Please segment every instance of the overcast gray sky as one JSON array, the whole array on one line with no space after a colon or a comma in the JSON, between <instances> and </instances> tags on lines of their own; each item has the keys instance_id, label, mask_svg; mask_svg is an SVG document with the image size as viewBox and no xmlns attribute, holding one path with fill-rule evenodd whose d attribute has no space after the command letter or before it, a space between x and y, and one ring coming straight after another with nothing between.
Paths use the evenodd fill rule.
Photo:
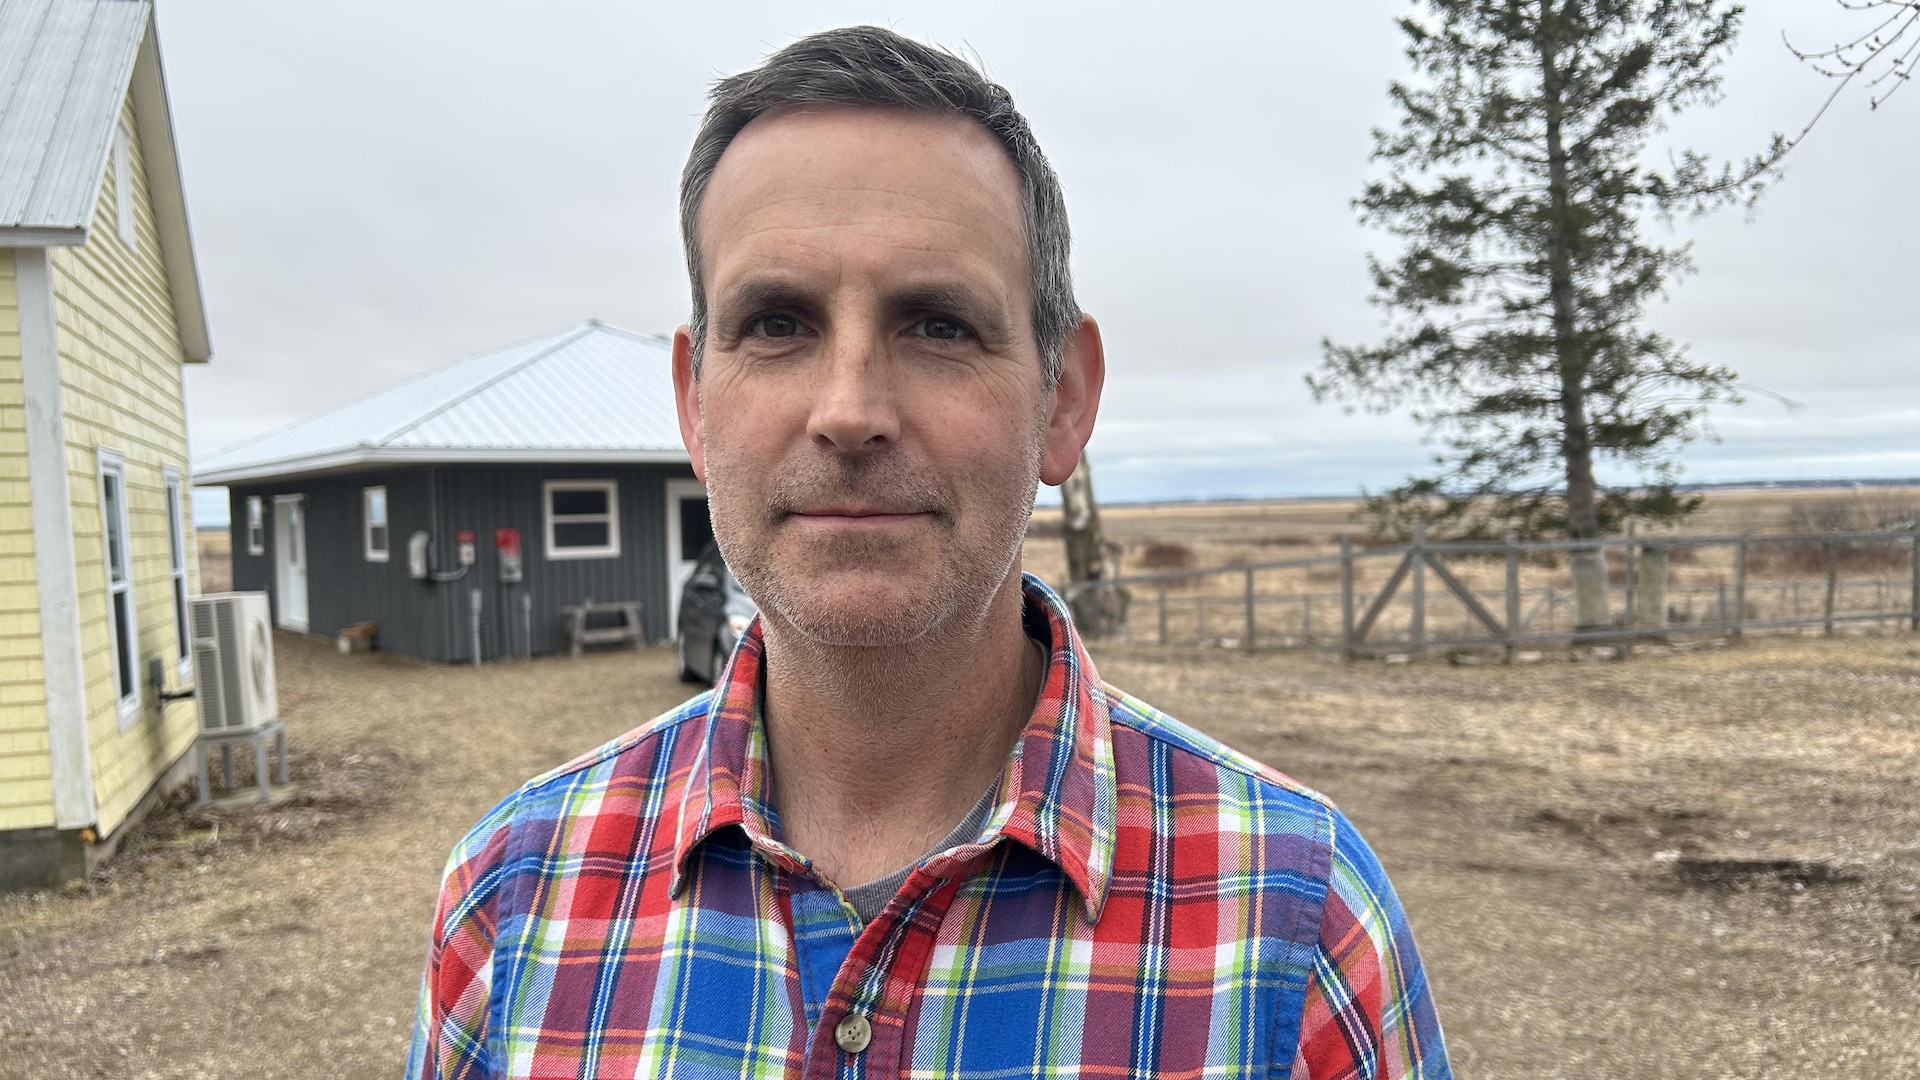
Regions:
<instances>
[{"instance_id":1,"label":"overcast gray sky","mask_svg":"<svg viewBox=\"0 0 1920 1080\"><path fill-rule=\"evenodd\" d=\"M1103 499L1344 493L1391 485L1426 459L1405 419L1356 416L1313 403L1301 380L1318 362L1321 336L1361 342L1379 334L1379 315L1367 305L1363 253L1386 242L1358 225L1348 203L1369 175L1370 127L1390 120L1384 88L1407 70L1392 19L1409 6L1397 0L1346 0L1340 4L926 3L893 2L653 4L551 0L539 4L436 0L239 5L228 0L160 0L161 30L216 358L187 377L193 450L202 455L481 350L594 317L639 331L671 331L688 309L674 216L675 184L710 82L815 29L866 21L977 54L1030 118L1066 186L1080 302L1103 322L1111 376L1091 455ZM1863 94L1839 102L1750 220L1738 211L1678 228L1696 241L1698 269L1651 318L1654 325L1804 408L1791 412L1764 397L1715 417L1721 440L1686 454L1691 480L1920 476L1920 309L1913 297L1920 224L1911 195L1920 164L1920 90L1869 114ZM1676 134L1709 153L1751 154L1776 130L1798 130L1828 89L1780 46L1781 30L1820 44L1859 23L1828 0L1753 0L1720 108L1692 116Z\"/></svg>"}]
</instances>

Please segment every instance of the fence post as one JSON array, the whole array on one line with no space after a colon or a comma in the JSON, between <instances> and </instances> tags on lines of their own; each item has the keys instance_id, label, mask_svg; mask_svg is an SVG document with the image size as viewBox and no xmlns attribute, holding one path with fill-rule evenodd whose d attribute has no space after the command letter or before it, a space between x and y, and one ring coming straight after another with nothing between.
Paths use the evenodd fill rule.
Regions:
<instances>
[{"instance_id":1,"label":"fence post","mask_svg":"<svg viewBox=\"0 0 1920 1080\"><path fill-rule=\"evenodd\" d=\"M1164 579L1158 583L1157 597L1158 641L1161 646L1168 645L1167 585Z\"/></svg>"},{"instance_id":2,"label":"fence post","mask_svg":"<svg viewBox=\"0 0 1920 1080\"><path fill-rule=\"evenodd\" d=\"M1838 552L1835 544L1830 538L1825 544L1827 559L1826 587L1824 602L1824 619L1823 632L1825 636L1833 636L1835 629L1835 611L1838 576Z\"/></svg>"},{"instance_id":3,"label":"fence post","mask_svg":"<svg viewBox=\"0 0 1920 1080\"><path fill-rule=\"evenodd\" d=\"M1340 539L1341 640L1343 659L1351 660L1355 657L1356 647L1354 636L1356 618L1353 544L1351 537L1343 535ZM1920 556L1916 556L1916 597L1920 597ZM1920 603L1916 603L1916 619L1920 619Z\"/></svg>"},{"instance_id":4,"label":"fence post","mask_svg":"<svg viewBox=\"0 0 1920 1080\"><path fill-rule=\"evenodd\" d=\"M1514 662L1521 631L1521 598L1519 576L1519 562L1518 533L1510 531L1505 535L1505 611L1506 627L1505 660L1510 664Z\"/></svg>"},{"instance_id":5,"label":"fence post","mask_svg":"<svg viewBox=\"0 0 1920 1080\"><path fill-rule=\"evenodd\" d=\"M1722 633L1727 633L1730 624L1727 586L1724 581L1716 584L1716 598L1718 630Z\"/></svg>"},{"instance_id":6,"label":"fence post","mask_svg":"<svg viewBox=\"0 0 1920 1080\"><path fill-rule=\"evenodd\" d=\"M1670 577L1670 548L1664 544L1649 542L1641 553L1639 561L1639 583L1634 618L1639 633L1661 640L1667 639L1667 594Z\"/></svg>"},{"instance_id":7,"label":"fence post","mask_svg":"<svg viewBox=\"0 0 1920 1080\"><path fill-rule=\"evenodd\" d=\"M1247 650L1254 650L1257 629L1256 624L1255 595L1255 574L1252 568L1245 570L1245 646Z\"/></svg>"},{"instance_id":8,"label":"fence post","mask_svg":"<svg viewBox=\"0 0 1920 1080\"><path fill-rule=\"evenodd\" d=\"M1632 627L1637 610L1638 576L1638 546L1636 542L1636 522L1629 520L1626 524L1626 543L1623 552L1623 625ZM1623 639L1623 647L1629 648L1634 637L1630 634Z\"/></svg>"},{"instance_id":9,"label":"fence post","mask_svg":"<svg viewBox=\"0 0 1920 1080\"><path fill-rule=\"evenodd\" d=\"M1920 632L1920 513L1917 513L1910 539L1912 568L1910 588L1909 629L1914 632Z\"/></svg>"},{"instance_id":10,"label":"fence post","mask_svg":"<svg viewBox=\"0 0 1920 1080\"><path fill-rule=\"evenodd\" d=\"M1411 633L1415 652L1424 654L1426 648L1427 634L1426 630L1425 575L1426 550L1425 523L1417 520L1412 527L1412 581L1411 586L1412 620Z\"/></svg>"},{"instance_id":11,"label":"fence post","mask_svg":"<svg viewBox=\"0 0 1920 1080\"><path fill-rule=\"evenodd\" d=\"M1744 623L1746 619L1749 545L1747 540L1743 538L1736 547L1735 588L1734 604L1735 608L1732 636L1738 638L1743 636Z\"/></svg>"}]
</instances>

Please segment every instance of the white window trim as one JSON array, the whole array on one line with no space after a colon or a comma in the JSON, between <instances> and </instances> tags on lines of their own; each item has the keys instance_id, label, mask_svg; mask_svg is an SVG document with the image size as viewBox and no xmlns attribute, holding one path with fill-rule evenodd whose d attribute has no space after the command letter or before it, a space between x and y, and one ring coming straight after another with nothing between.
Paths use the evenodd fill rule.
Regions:
<instances>
[{"instance_id":1,"label":"white window trim","mask_svg":"<svg viewBox=\"0 0 1920 1080\"><path fill-rule=\"evenodd\" d=\"M137 244L133 192L131 150L131 134L124 121L116 125L114 146L115 192L118 235L127 246L132 247Z\"/></svg>"},{"instance_id":2,"label":"white window trim","mask_svg":"<svg viewBox=\"0 0 1920 1080\"><path fill-rule=\"evenodd\" d=\"M546 560L560 560L619 557L621 551L619 516L618 482L614 480L548 480L543 485L544 548ZM603 523L608 525L609 545L591 548L577 547L555 549L555 523ZM604 491L607 495L608 513L589 515L553 515L553 494L563 491Z\"/></svg>"},{"instance_id":3,"label":"white window trim","mask_svg":"<svg viewBox=\"0 0 1920 1080\"><path fill-rule=\"evenodd\" d=\"M133 592L134 580L128 493L124 455L100 448L97 452L97 494L101 511L102 567L105 579L110 671L117 691L119 674L118 639L118 617L114 600L116 592L124 593L132 624L127 628L132 684L127 693L117 697L120 730L125 731L140 713L142 696L137 598ZM106 481L109 474L117 475L120 490L118 526L121 532L121 553L126 562L120 586L116 589L113 579L112 548L109 532L115 525L106 518Z\"/></svg>"},{"instance_id":4,"label":"white window trim","mask_svg":"<svg viewBox=\"0 0 1920 1080\"><path fill-rule=\"evenodd\" d=\"M391 505L387 498L387 489L384 484L362 487L362 513L363 553L366 561L372 563L388 563L390 558L392 531L391 520ZM373 546L373 535L374 523L371 516L372 494L376 491L380 492L385 520L379 524L386 530L386 546L378 549Z\"/></svg>"},{"instance_id":5,"label":"white window trim","mask_svg":"<svg viewBox=\"0 0 1920 1080\"><path fill-rule=\"evenodd\" d=\"M248 496L245 501L246 523L246 552L251 556L263 556L265 552L265 504L262 496Z\"/></svg>"},{"instance_id":6,"label":"white window trim","mask_svg":"<svg viewBox=\"0 0 1920 1080\"><path fill-rule=\"evenodd\" d=\"M191 676L190 616L186 606L191 586L188 576L187 551L188 524L182 471L168 465L162 471L165 495L172 508L168 539L171 598L175 606L176 635L178 639L177 671L183 680Z\"/></svg>"}]
</instances>

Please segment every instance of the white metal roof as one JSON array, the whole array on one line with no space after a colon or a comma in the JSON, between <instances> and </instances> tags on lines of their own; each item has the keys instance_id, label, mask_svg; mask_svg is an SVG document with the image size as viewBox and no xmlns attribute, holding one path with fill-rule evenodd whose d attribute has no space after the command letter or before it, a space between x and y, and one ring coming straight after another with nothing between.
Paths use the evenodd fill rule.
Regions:
<instances>
[{"instance_id":1,"label":"white metal roof","mask_svg":"<svg viewBox=\"0 0 1920 1080\"><path fill-rule=\"evenodd\" d=\"M189 361L207 360L211 353L150 0L0 0L0 248L70 246L86 242L124 100L131 93L162 257L166 267L183 352Z\"/></svg>"},{"instance_id":2,"label":"white metal roof","mask_svg":"<svg viewBox=\"0 0 1920 1080\"><path fill-rule=\"evenodd\" d=\"M542 337L470 357L332 411L229 448L195 463L195 483L222 484L326 471L341 471L384 464L472 462L681 462L689 460L680 438L671 385L670 346L665 338L634 333L592 321Z\"/></svg>"}]
</instances>

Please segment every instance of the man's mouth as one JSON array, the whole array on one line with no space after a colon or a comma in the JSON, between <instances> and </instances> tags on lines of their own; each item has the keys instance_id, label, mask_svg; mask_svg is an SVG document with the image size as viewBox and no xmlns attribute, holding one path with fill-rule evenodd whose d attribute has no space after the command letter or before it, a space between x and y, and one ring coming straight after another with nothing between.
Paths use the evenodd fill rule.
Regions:
<instances>
[{"instance_id":1,"label":"man's mouth","mask_svg":"<svg viewBox=\"0 0 1920 1080\"><path fill-rule=\"evenodd\" d=\"M824 524L839 524L880 525L906 522L924 516L928 512L910 508L881 506L861 504L836 504L817 507L810 507L792 512L792 517Z\"/></svg>"}]
</instances>

